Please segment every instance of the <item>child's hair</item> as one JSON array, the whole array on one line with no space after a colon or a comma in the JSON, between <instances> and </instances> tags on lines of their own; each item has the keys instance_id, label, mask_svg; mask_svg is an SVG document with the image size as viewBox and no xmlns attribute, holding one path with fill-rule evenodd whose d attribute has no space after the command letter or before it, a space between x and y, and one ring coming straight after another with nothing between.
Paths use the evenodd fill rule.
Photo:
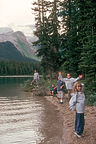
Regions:
<instances>
[{"instance_id":1,"label":"child's hair","mask_svg":"<svg viewBox=\"0 0 96 144\"><path fill-rule=\"evenodd\" d=\"M82 84L79 82L75 82L73 88L73 93L74 93L78 92L77 88L78 86L81 87L81 92L82 90Z\"/></svg>"}]
</instances>

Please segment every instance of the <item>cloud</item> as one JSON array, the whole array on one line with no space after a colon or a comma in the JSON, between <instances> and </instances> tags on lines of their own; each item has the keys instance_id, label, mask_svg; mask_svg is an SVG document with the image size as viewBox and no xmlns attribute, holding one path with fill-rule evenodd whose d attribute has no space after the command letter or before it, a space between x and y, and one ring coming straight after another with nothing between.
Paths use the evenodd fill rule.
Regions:
<instances>
[{"instance_id":1,"label":"cloud","mask_svg":"<svg viewBox=\"0 0 96 144\"><path fill-rule=\"evenodd\" d=\"M33 0L0 0L0 26L3 27L8 27L8 26L12 28L14 30L20 30L22 31L23 29L24 33L29 34L27 33L31 34L32 33L31 28L33 31L34 27L34 22L35 24L34 15L33 16L32 11L31 9Z\"/></svg>"},{"instance_id":2,"label":"cloud","mask_svg":"<svg viewBox=\"0 0 96 144\"><path fill-rule=\"evenodd\" d=\"M15 31L21 31L27 36L33 36L33 32L35 29L34 23L32 26L32 24L26 25L19 25L9 24L9 27L13 29Z\"/></svg>"}]
</instances>

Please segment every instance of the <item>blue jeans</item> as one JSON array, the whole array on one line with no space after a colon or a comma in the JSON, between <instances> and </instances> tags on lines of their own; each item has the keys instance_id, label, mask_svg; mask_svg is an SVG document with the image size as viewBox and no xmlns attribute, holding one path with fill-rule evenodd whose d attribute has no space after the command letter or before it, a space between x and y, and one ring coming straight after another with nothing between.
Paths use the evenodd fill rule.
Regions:
<instances>
[{"instance_id":1,"label":"blue jeans","mask_svg":"<svg viewBox=\"0 0 96 144\"><path fill-rule=\"evenodd\" d=\"M80 135L83 133L84 127L84 122L85 124L84 119L84 113L76 113L75 124L75 132Z\"/></svg>"}]
</instances>

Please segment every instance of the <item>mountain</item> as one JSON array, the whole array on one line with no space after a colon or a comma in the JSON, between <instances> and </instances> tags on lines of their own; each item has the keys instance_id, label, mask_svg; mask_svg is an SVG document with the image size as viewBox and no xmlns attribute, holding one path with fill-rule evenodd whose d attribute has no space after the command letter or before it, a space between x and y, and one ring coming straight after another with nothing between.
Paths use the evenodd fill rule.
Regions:
<instances>
[{"instance_id":1,"label":"mountain","mask_svg":"<svg viewBox=\"0 0 96 144\"><path fill-rule=\"evenodd\" d=\"M17 49L11 42L7 41L8 42L0 42L0 59L10 60L21 61L32 61L32 59L30 59L24 56L20 53L21 52L17 50ZM34 59L33 61L35 61Z\"/></svg>"},{"instance_id":2,"label":"mountain","mask_svg":"<svg viewBox=\"0 0 96 144\"><path fill-rule=\"evenodd\" d=\"M34 59L35 60L39 60L37 56L36 55L36 48L32 46L32 43L28 41L26 37L23 33L19 31L15 32L11 29L9 28L0 28L0 42L5 42L10 41L17 49L21 54L22 55L28 58Z\"/></svg>"},{"instance_id":3,"label":"mountain","mask_svg":"<svg viewBox=\"0 0 96 144\"><path fill-rule=\"evenodd\" d=\"M0 30L0 34L13 33L13 30L10 28L6 27L2 28L1 26Z\"/></svg>"},{"instance_id":4,"label":"mountain","mask_svg":"<svg viewBox=\"0 0 96 144\"><path fill-rule=\"evenodd\" d=\"M28 42L28 44L29 42L31 46L33 42L37 41L37 37L36 36L32 37L30 36L26 36L26 38ZM32 46L32 50L36 55L38 48L37 46Z\"/></svg>"}]
</instances>

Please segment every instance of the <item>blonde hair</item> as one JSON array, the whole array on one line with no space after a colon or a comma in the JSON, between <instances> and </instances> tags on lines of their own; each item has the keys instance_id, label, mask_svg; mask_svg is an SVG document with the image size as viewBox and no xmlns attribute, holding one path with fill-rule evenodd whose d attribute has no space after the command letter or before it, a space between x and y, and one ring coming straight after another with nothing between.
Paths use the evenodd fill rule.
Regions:
<instances>
[{"instance_id":1,"label":"blonde hair","mask_svg":"<svg viewBox=\"0 0 96 144\"><path fill-rule=\"evenodd\" d=\"M81 88L81 92L82 90L82 84L79 82L75 82L73 87L73 91L72 89L73 93L74 93L78 92L77 87L80 86Z\"/></svg>"}]
</instances>

